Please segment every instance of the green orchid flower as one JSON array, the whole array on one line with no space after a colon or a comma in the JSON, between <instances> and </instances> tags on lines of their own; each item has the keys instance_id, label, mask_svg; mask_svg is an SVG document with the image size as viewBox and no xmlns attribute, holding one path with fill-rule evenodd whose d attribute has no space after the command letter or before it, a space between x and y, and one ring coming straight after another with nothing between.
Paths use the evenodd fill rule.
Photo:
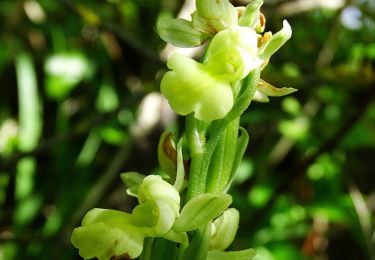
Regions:
<instances>
[{"instance_id":1,"label":"green orchid flower","mask_svg":"<svg viewBox=\"0 0 375 260\"><path fill-rule=\"evenodd\" d=\"M72 244L79 249L80 256L85 259L97 258L100 260L106 260L115 257L126 255L133 259L139 256L143 249L144 236L137 227L132 224L132 218L131 214L114 210L102 209L93 209L87 213L82 222L82 226L74 229L71 239Z\"/></svg>"},{"instance_id":2,"label":"green orchid flower","mask_svg":"<svg viewBox=\"0 0 375 260\"><path fill-rule=\"evenodd\" d=\"M73 245L79 249L79 253L84 259L88 259L96 257L100 260L106 260L115 257L126 255L132 259L136 258L142 253L144 237L161 237L178 243L187 244L188 238L186 232L177 232L171 229L176 219L179 215L180 203L180 197L178 191L170 184L164 181L160 176L151 175L144 178L138 188L138 199L140 204L134 208L131 214L115 210L101 209L96 208L87 213L82 222L82 226L74 229L71 239Z\"/></svg>"},{"instance_id":3,"label":"green orchid flower","mask_svg":"<svg viewBox=\"0 0 375 260\"><path fill-rule=\"evenodd\" d=\"M174 54L169 60L167 64L171 70L164 75L161 82L161 93L167 98L169 103L175 112L181 115L186 115L194 112L195 117L203 121L210 121L224 117L229 112L233 105L233 94L231 88L230 82L224 80L207 66L182 55Z\"/></svg>"},{"instance_id":4,"label":"green orchid flower","mask_svg":"<svg viewBox=\"0 0 375 260\"><path fill-rule=\"evenodd\" d=\"M208 122L225 117L231 109L235 99L232 89L232 84L244 78L253 70L266 64L271 56L291 37L291 29L287 21L284 21L282 30L270 37L258 49L258 38L259 36L253 28L241 26L232 26L229 28L221 31L215 35L208 48L203 63L199 63L189 58L175 53L168 61L167 66L171 71L167 72L162 79L161 84L161 92L168 100L173 110L180 115L186 115L194 112L195 118ZM263 93L262 89L258 89Z\"/></svg>"},{"instance_id":5,"label":"green orchid flower","mask_svg":"<svg viewBox=\"0 0 375 260\"><path fill-rule=\"evenodd\" d=\"M194 116L198 119L204 121L210 121L222 118L229 112L233 105L234 98L231 84L242 79L253 69L260 66L261 62L257 57L257 37L255 32L252 28L235 26L218 33L212 40L206 54L206 60L204 64L200 63L179 54L174 54L169 60L167 65L171 70L164 75L161 82L161 92L168 100L171 106L175 112L181 115L186 115L194 112Z\"/></svg>"}]
</instances>

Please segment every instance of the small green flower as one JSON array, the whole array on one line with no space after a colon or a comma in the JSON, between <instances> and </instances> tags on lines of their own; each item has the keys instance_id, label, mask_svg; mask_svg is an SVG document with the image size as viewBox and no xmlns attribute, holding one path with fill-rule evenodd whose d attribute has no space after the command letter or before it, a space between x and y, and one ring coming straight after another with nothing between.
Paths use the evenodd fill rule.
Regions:
<instances>
[{"instance_id":1,"label":"small green flower","mask_svg":"<svg viewBox=\"0 0 375 260\"><path fill-rule=\"evenodd\" d=\"M167 72L162 79L161 84L161 93L168 99L169 103L175 112L181 115L186 115L195 112L195 117L203 121L210 121L224 117L229 112L233 105L233 95L230 82L223 80L213 71L207 66L187 57L175 53L169 60L167 64L171 71Z\"/></svg>"},{"instance_id":2,"label":"small green flower","mask_svg":"<svg viewBox=\"0 0 375 260\"><path fill-rule=\"evenodd\" d=\"M174 54L169 60L167 64L171 70L165 74L161 82L161 92L168 100L171 106L175 112L181 115L186 115L193 112L195 117L203 121L210 121L222 118L232 109L234 99L231 84L246 77L250 71L260 66L262 62L258 57L257 36L255 31L248 27L233 26L218 33L212 40L206 54L206 58L203 64L178 54Z\"/></svg>"},{"instance_id":3,"label":"small green flower","mask_svg":"<svg viewBox=\"0 0 375 260\"><path fill-rule=\"evenodd\" d=\"M112 257L116 257L127 254L132 259L138 257L141 253L143 249L143 244L144 236L136 227L132 225L131 215L127 213L114 210L102 209L93 209L87 213L82 222L82 226L74 229L71 239L72 244L79 249L79 255L85 259L97 258L100 260L108 260Z\"/></svg>"},{"instance_id":4,"label":"small green flower","mask_svg":"<svg viewBox=\"0 0 375 260\"><path fill-rule=\"evenodd\" d=\"M74 229L71 239L72 244L79 249L79 254L85 259L90 259L95 257L101 260L106 260L123 255L127 255L132 259L138 257L141 253L143 249L143 242L145 237L160 237L180 243L186 244L188 240L186 232L177 232L171 229L176 219L179 215L180 203L180 197L178 191L170 184L162 180L161 176L151 175L144 178L138 189L138 197L140 204L136 206L131 214L115 210L101 209L96 208L87 213L82 222L82 226ZM140 177L132 172L131 176Z\"/></svg>"}]
</instances>

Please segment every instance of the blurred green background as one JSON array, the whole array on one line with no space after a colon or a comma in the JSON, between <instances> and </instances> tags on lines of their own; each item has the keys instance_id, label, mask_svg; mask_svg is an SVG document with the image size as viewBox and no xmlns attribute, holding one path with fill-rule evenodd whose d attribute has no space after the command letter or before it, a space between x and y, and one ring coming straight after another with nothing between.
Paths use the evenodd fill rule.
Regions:
<instances>
[{"instance_id":1,"label":"blurred green background","mask_svg":"<svg viewBox=\"0 0 375 260\"><path fill-rule=\"evenodd\" d=\"M162 0L22 0L0 0L0 259L79 259L77 251L69 242L72 229L79 224L84 214L94 206L130 211L136 202L127 196L119 176L121 172L132 170L147 173L158 173L156 150L159 136L164 128L182 133L184 121L174 116L158 93L160 78L166 70L165 58L174 48L166 47L155 31L156 20L161 15L177 16L181 9L187 12L192 1ZM270 103L252 103L242 119L242 124L250 132L250 144L232 190L235 205L241 212L240 229L232 249L257 248L259 259L375 259L374 215L375 211L375 77L375 1L367 0L293 0L266 0L262 10L267 18L267 30L278 31L285 17L293 27L293 36L272 59L262 75L263 79L277 86L295 87L300 91L284 98L273 98ZM236 5L245 5L248 1L231 1Z\"/></svg>"}]
</instances>

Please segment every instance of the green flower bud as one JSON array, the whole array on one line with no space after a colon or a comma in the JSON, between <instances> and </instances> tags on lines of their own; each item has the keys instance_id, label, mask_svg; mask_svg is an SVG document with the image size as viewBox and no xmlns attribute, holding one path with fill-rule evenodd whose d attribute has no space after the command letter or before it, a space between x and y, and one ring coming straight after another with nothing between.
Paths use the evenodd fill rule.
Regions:
<instances>
[{"instance_id":1,"label":"green flower bud","mask_svg":"<svg viewBox=\"0 0 375 260\"><path fill-rule=\"evenodd\" d=\"M150 175L145 178L139 188L138 197L140 204L133 210L133 214L136 225L141 227L142 226L150 227L150 229L144 229L145 234L148 236L158 236L165 235L171 228L179 214L180 205L180 197L178 191L169 183L164 181L160 176Z\"/></svg>"},{"instance_id":2,"label":"green flower bud","mask_svg":"<svg viewBox=\"0 0 375 260\"><path fill-rule=\"evenodd\" d=\"M163 132L160 138L158 145L158 158L159 164L161 168L170 178L169 182L172 183L174 182L176 178L177 162L177 153L174 141L172 139L172 134L169 132Z\"/></svg>"},{"instance_id":3,"label":"green flower bud","mask_svg":"<svg viewBox=\"0 0 375 260\"><path fill-rule=\"evenodd\" d=\"M197 12L199 16L207 20L211 27L212 27L217 31L219 31L229 27L237 24L238 17L236 8L227 0L197 0L196 3Z\"/></svg>"},{"instance_id":4,"label":"green flower bud","mask_svg":"<svg viewBox=\"0 0 375 260\"><path fill-rule=\"evenodd\" d=\"M179 211L180 197L178 191L170 184L162 179L161 176L155 175L148 175L143 181L139 188L138 195L138 199L140 203L142 203L151 200L167 199L172 203L178 205L177 212Z\"/></svg>"},{"instance_id":5,"label":"green flower bud","mask_svg":"<svg viewBox=\"0 0 375 260\"><path fill-rule=\"evenodd\" d=\"M210 250L219 250L224 251L233 241L238 228L239 220L239 211L233 208L228 209L212 223L211 236L210 242L209 246Z\"/></svg>"}]
</instances>

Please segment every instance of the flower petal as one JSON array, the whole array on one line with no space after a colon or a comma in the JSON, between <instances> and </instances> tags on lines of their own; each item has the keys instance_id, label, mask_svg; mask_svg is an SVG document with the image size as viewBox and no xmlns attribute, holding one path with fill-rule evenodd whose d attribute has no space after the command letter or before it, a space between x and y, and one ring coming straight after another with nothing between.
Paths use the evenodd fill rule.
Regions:
<instances>
[{"instance_id":1,"label":"flower petal","mask_svg":"<svg viewBox=\"0 0 375 260\"><path fill-rule=\"evenodd\" d=\"M186 115L195 111L195 117L200 120L205 121L210 121L224 117L229 112L233 105L233 95L230 84L219 79L204 65L184 56L175 53L168 62L168 66L172 71L167 72L162 79L161 84L161 93L168 99L169 103L175 112L181 115Z\"/></svg>"},{"instance_id":2,"label":"flower petal","mask_svg":"<svg viewBox=\"0 0 375 260\"><path fill-rule=\"evenodd\" d=\"M130 218L131 218L130 214L114 210L98 209L93 209L87 213L83 220L81 227L74 229L71 239L72 244L79 249L79 254L85 259L97 258L100 260L106 260L123 255L127 255L132 259L137 257L142 253L144 236L136 227L132 226Z\"/></svg>"},{"instance_id":3,"label":"flower petal","mask_svg":"<svg viewBox=\"0 0 375 260\"><path fill-rule=\"evenodd\" d=\"M268 60L285 42L291 37L292 33L291 27L288 22L285 19L283 22L283 28L278 32L271 37L259 50L259 55L262 60Z\"/></svg>"},{"instance_id":4,"label":"flower petal","mask_svg":"<svg viewBox=\"0 0 375 260\"><path fill-rule=\"evenodd\" d=\"M258 42L257 35L254 29L247 27L233 26L225 30L219 32L212 40L207 50L206 59L206 63L210 68L210 70L224 80L232 82L242 79L248 75L250 71L260 66L262 62L257 56L258 54L258 48L257 44Z\"/></svg>"}]
</instances>

